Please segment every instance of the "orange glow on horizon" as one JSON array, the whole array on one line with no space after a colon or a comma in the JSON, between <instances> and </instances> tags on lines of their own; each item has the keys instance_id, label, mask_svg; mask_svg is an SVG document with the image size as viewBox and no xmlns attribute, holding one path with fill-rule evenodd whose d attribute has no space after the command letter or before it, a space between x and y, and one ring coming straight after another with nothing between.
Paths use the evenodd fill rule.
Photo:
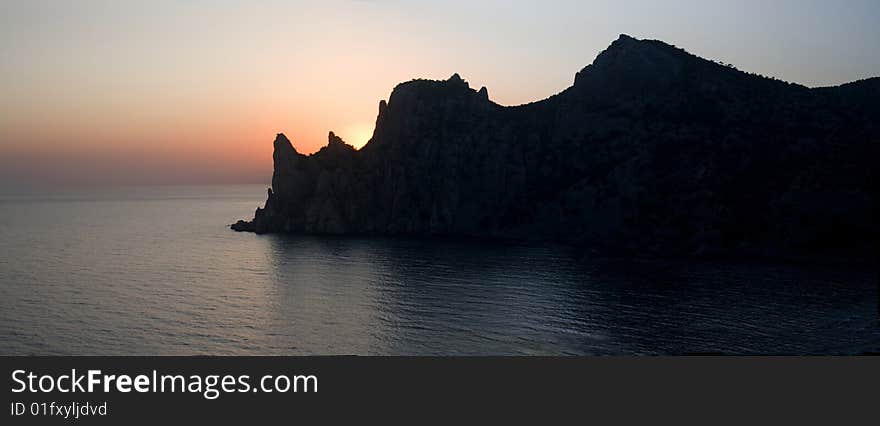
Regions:
<instances>
[{"instance_id":1,"label":"orange glow on horizon","mask_svg":"<svg viewBox=\"0 0 880 426\"><path fill-rule=\"evenodd\" d=\"M572 85L573 77L623 31L640 38L656 38L684 47L702 57L723 59L750 71L811 85L831 85L876 75L880 58L873 53L876 27L869 12L857 15L860 25L847 25L852 37L832 39L804 21L802 30L785 32L789 38L779 37L778 17L789 17L790 10L782 9L712 31L695 31L690 18L704 23L721 16L711 2L691 2L692 15L683 16L676 8L663 8L645 0L652 12L634 20L633 6L605 4L601 15L586 1L557 2L551 7L537 3L462 2L453 7L446 2L223 2L206 7L198 2L11 2L0 18L0 46L4 53L0 61L0 182L22 180L137 182L268 181L272 173L272 144L276 133L285 133L300 153L311 154L326 145L329 130L359 149L371 138L380 100L387 100L395 85L416 78L445 79L456 72L476 89L486 85L491 100L505 106L542 100ZM771 23L742 31L741 26L766 19ZM812 67L820 55L827 67ZM846 12L840 7L827 13Z\"/></svg>"}]
</instances>

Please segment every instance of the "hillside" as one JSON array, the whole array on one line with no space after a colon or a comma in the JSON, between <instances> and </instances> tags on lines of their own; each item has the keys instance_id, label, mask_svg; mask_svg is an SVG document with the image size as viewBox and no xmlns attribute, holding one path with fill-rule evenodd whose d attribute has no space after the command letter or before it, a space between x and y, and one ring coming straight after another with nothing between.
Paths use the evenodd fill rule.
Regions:
<instances>
[{"instance_id":1,"label":"hillside","mask_svg":"<svg viewBox=\"0 0 880 426\"><path fill-rule=\"evenodd\" d=\"M718 254L737 253L771 255L839 253L869 256L878 238L875 204L876 161L880 136L880 79L874 78L832 88L812 89L747 73L693 55L666 43L622 36L576 75L572 87L547 99L522 106L504 107L491 101L485 88L474 90L456 74L446 81L415 80L397 85L386 102L380 102L373 138L357 151L330 132L328 145L310 156L300 154L282 133L274 141L274 176L265 206L257 209L253 221L239 221L232 229L262 233L307 233L456 236L552 240L581 244L605 251L674 254Z\"/></svg>"}]
</instances>

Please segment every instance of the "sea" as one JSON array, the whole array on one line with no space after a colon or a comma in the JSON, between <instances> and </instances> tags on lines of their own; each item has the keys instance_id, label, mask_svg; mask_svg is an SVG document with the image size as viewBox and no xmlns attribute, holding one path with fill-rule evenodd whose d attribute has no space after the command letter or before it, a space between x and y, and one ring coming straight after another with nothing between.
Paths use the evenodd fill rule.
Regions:
<instances>
[{"instance_id":1,"label":"sea","mask_svg":"<svg viewBox=\"0 0 880 426\"><path fill-rule=\"evenodd\" d=\"M877 271L867 267L818 262L708 261L601 257L587 250L558 244L440 239L281 235L261 235L231 232L228 225L239 219L249 219L265 199L266 185L167 186L85 189L0 195L0 355L646 355L669 354L859 354L880 352Z\"/></svg>"}]
</instances>

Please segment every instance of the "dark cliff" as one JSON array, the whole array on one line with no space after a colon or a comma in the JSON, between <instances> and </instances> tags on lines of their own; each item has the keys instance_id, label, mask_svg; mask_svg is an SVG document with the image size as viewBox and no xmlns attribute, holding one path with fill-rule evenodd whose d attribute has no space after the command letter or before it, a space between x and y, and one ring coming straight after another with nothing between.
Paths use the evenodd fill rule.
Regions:
<instances>
[{"instance_id":1,"label":"dark cliff","mask_svg":"<svg viewBox=\"0 0 880 426\"><path fill-rule=\"evenodd\" d=\"M875 219L875 164L880 131L880 79L874 78L832 88L812 89L747 73L700 58L665 43L622 36L575 76L573 87L542 101L512 108L491 102L485 88L474 90L456 74L446 81L415 80L396 86L387 102L381 101L373 137L358 151L330 133L329 144L313 155L300 155L282 133L274 144L274 173L268 199L251 222L239 221L233 229L257 232L395 234L491 237L560 240L605 249L673 254L708 253L788 254L833 252L867 254L877 241L878 229Z\"/></svg>"}]
</instances>

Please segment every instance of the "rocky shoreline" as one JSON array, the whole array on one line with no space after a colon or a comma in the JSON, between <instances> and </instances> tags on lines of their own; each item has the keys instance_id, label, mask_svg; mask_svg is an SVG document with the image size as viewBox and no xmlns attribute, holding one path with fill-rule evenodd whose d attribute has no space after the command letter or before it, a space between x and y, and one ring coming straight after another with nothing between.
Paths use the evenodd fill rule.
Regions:
<instances>
[{"instance_id":1,"label":"rocky shoreline","mask_svg":"<svg viewBox=\"0 0 880 426\"><path fill-rule=\"evenodd\" d=\"M379 107L374 136L358 151L330 132L327 146L312 155L299 154L286 136L279 133L274 142L274 174L265 205L256 210L253 220L233 223L232 230L245 232L438 236L551 240L591 246L600 250L671 254L778 253L784 255L829 251L869 255L878 238L875 203L876 161L880 139L880 79L874 78L831 88L810 88L750 74L693 55L662 42L622 36L575 76L573 86L544 100L511 108L490 101L486 87L475 91L457 74L444 81L415 80L398 85Z\"/></svg>"}]
</instances>

